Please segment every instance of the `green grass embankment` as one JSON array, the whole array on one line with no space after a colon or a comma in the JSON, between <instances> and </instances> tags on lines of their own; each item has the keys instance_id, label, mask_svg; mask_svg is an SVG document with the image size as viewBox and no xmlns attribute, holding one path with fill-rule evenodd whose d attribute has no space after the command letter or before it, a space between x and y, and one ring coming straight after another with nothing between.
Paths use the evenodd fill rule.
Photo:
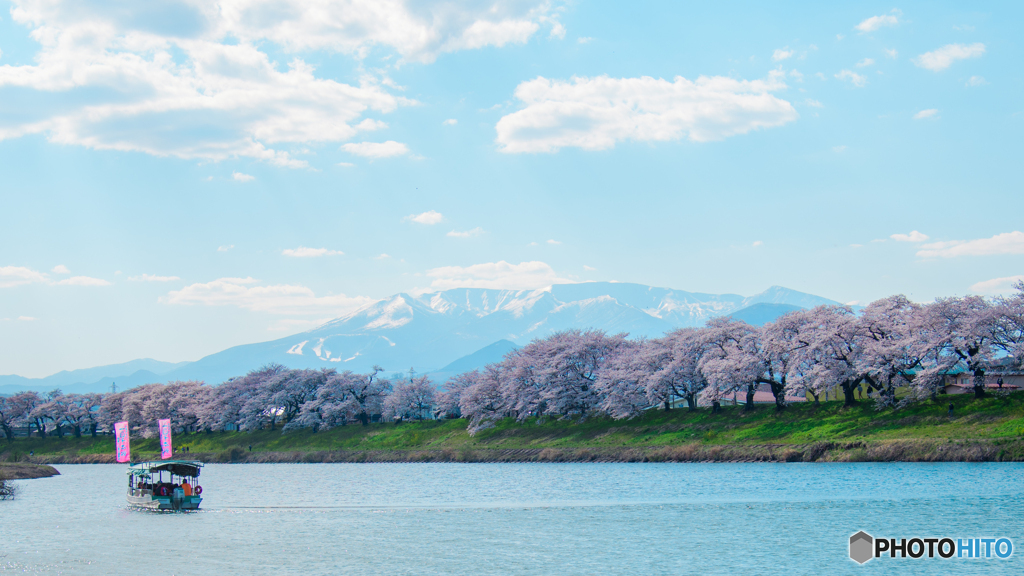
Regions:
<instances>
[{"instance_id":1,"label":"green grass embankment","mask_svg":"<svg viewBox=\"0 0 1024 576\"><path fill-rule=\"evenodd\" d=\"M779 413L770 405L760 405L748 413L743 406L726 405L718 415L706 410L651 411L631 420L532 418L523 424L508 420L470 437L464 420L409 422L397 424L350 425L316 433L310 430L180 434L175 437L176 456L223 462L514 461L1024 461L1024 392L978 400L965 396L942 396L940 402L925 402L899 410L878 411L870 401L846 409L838 402L796 404ZM49 463L112 462L114 449L111 437L20 438L10 443L0 442L0 461L26 460L33 451L32 461ZM156 439L132 439L134 459L158 459ZM954 416L946 414L949 402L955 404ZM187 445L191 453L179 453Z\"/></svg>"}]
</instances>

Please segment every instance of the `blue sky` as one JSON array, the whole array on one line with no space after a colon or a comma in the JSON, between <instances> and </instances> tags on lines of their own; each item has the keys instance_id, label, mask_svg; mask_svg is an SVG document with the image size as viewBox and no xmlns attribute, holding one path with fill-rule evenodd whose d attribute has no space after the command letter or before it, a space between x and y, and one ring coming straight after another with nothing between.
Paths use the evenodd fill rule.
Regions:
<instances>
[{"instance_id":1,"label":"blue sky","mask_svg":"<svg viewBox=\"0 0 1024 576\"><path fill-rule=\"evenodd\" d=\"M1019 3L782 4L559 2L310 2L237 0L213 6L186 2L123 3L21 0L0 3L0 364L0 372L33 376L144 357L190 361L229 346L286 336L396 292L467 286L533 288L561 281L626 281L693 291L750 295L777 284L847 302L864 302L899 292L921 302L945 295L1004 292L1024 270L1020 159L1024 112Z\"/></svg>"}]
</instances>

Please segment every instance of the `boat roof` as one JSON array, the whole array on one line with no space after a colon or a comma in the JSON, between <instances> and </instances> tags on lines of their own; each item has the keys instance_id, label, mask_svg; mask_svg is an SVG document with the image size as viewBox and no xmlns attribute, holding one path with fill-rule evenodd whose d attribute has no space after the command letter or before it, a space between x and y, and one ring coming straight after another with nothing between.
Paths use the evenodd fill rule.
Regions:
<instances>
[{"instance_id":1,"label":"boat roof","mask_svg":"<svg viewBox=\"0 0 1024 576\"><path fill-rule=\"evenodd\" d=\"M203 467L205 463L198 461L174 460L164 460L162 461L152 461L136 463L129 466L127 473L132 475L143 476L147 476L154 472L167 471L173 474L185 476L197 476L199 473L199 468Z\"/></svg>"}]
</instances>

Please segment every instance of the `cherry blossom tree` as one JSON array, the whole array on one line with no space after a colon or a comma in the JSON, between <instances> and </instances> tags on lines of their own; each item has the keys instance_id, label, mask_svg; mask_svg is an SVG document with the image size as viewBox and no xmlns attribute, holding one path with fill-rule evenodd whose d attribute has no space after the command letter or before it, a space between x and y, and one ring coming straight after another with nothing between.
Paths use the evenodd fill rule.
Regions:
<instances>
[{"instance_id":1,"label":"cherry blossom tree","mask_svg":"<svg viewBox=\"0 0 1024 576\"><path fill-rule=\"evenodd\" d=\"M750 354L744 349L744 343L755 333L755 328L745 322L726 317L709 320L705 329L701 331L701 343L704 349L698 368L707 380L708 384L701 395L712 403L714 411L718 411L722 397L746 387L746 410L752 409L760 367L757 357Z\"/></svg>"},{"instance_id":2,"label":"cherry blossom tree","mask_svg":"<svg viewBox=\"0 0 1024 576\"><path fill-rule=\"evenodd\" d=\"M993 345L1000 351L1011 359L1012 363L1018 367L1024 364L1024 281L1018 281L1014 286L1017 292L1013 296L997 298L995 304L995 316Z\"/></svg>"},{"instance_id":3,"label":"cherry blossom tree","mask_svg":"<svg viewBox=\"0 0 1024 576\"><path fill-rule=\"evenodd\" d=\"M669 410L673 401L684 398L690 411L696 410L698 396L709 384L698 367L705 351L703 340L703 329L693 328L682 328L668 333L662 338L649 341L647 346L641 349L649 370L644 382L647 399L653 405L663 405L665 410Z\"/></svg>"},{"instance_id":4,"label":"cherry blossom tree","mask_svg":"<svg viewBox=\"0 0 1024 576\"><path fill-rule=\"evenodd\" d=\"M994 346L998 329L998 309L979 295L965 297L941 298L925 307L923 313L924 325L922 329L928 340L926 347L933 350L941 368L948 371L961 368L971 374L975 397L979 399L985 397L985 372L995 361Z\"/></svg>"},{"instance_id":5,"label":"cherry blossom tree","mask_svg":"<svg viewBox=\"0 0 1024 576\"><path fill-rule=\"evenodd\" d=\"M516 411L509 407L506 392L509 388L506 384L513 369L511 359L507 357L505 361L487 365L482 372L474 371L466 375L466 385L460 396L460 413L468 419L468 430L471 435L491 427L501 418L518 415Z\"/></svg>"},{"instance_id":6,"label":"cherry blossom tree","mask_svg":"<svg viewBox=\"0 0 1024 576\"><path fill-rule=\"evenodd\" d=\"M862 349L863 335L858 319L850 308L843 306L819 306L809 311L801 328L800 337L807 345L797 351L795 360L802 366L799 374L790 376L794 389L810 391L815 394L827 393L836 390L843 390L845 407L856 405L856 390L865 380L865 375L861 370L860 354Z\"/></svg>"},{"instance_id":7,"label":"cherry blossom tree","mask_svg":"<svg viewBox=\"0 0 1024 576\"><path fill-rule=\"evenodd\" d=\"M0 429L2 429L8 441L13 441L14 437L14 428L27 421L29 415L40 400L36 392L22 392L9 397L0 397Z\"/></svg>"},{"instance_id":8,"label":"cherry blossom tree","mask_svg":"<svg viewBox=\"0 0 1024 576\"><path fill-rule=\"evenodd\" d=\"M653 369L652 361L656 359L647 351L654 345L644 339L636 342L624 341L617 345L607 356L598 372L595 386L601 401L597 408L617 419L634 417L650 406L652 402L648 399L646 382Z\"/></svg>"},{"instance_id":9,"label":"cherry blossom tree","mask_svg":"<svg viewBox=\"0 0 1024 576\"><path fill-rule=\"evenodd\" d=\"M395 385L393 393L384 400L384 417L390 419L409 419L422 420L430 417L434 404L436 391L428 376L413 377L409 381Z\"/></svg>"}]
</instances>

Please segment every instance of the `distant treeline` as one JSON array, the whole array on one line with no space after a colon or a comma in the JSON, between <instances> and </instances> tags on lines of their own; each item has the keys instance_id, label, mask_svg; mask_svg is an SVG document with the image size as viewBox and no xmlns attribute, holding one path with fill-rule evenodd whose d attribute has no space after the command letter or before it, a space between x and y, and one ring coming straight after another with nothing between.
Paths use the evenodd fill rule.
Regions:
<instances>
[{"instance_id":1,"label":"distant treeline","mask_svg":"<svg viewBox=\"0 0 1024 576\"><path fill-rule=\"evenodd\" d=\"M856 389L866 389L879 407L896 407L937 396L950 374L969 374L977 398L985 396L985 374L1019 368L1024 360L1024 284L1020 282L1014 295L990 300L976 296L944 298L923 306L898 295L873 302L858 313L845 306L825 306L791 312L760 328L729 318L714 318L701 328L681 328L656 339L628 339L626 334L611 335L598 330L560 332L511 352L500 362L449 379L439 389L426 377L383 377L379 367L366 375L325 369L292 370L273 364L215 386L194 381L144 385L127 391L105 394L62 394L58 389L42 397L32 391L0 399L0 426L10 440L16 428L27 428L38 435L108 431L116 421L128 421L134 433L153 434L157 419L170 418L176 431L197 431L311 428L315 431L339 426L406 419L468 417L470 432L486 428L499 419L540 417L583 418L595 414L627 419L647 409L685 404L692 410L709 405L715 411L726 396L744 394L749 408L759 387L772 390L778 410L785 407L787 396L843 395L847 405L857 402Z\"/></svg>"}]
</instances>

